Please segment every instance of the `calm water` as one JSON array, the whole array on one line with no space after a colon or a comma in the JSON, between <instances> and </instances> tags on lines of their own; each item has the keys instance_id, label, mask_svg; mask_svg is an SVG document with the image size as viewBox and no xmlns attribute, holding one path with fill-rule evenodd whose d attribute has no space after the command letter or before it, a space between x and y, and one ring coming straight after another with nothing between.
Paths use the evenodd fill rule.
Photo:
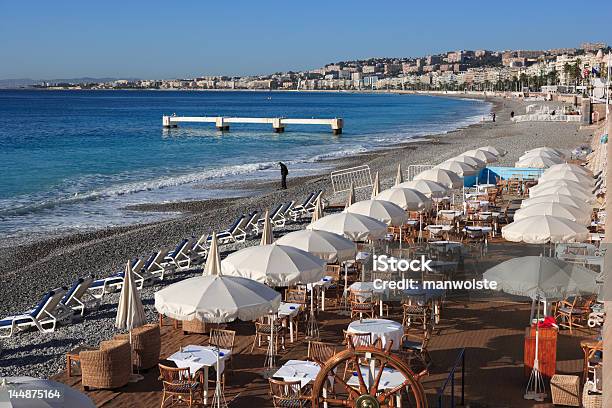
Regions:
<instances>
[{"instance_id":1,"label":"calm water","mask_svg":"<svg viewBox=\"0 0 612 408\"><path fill-rule=\"evenodd\" d=\"M220 183L248 179L277 177L276 161L288 162L291 176L326 171L328 159L389 146L418 135L447 131L476 122L489 111L489 105L483 102L422 96L366 95L335 93L185 92L110 91L89 92L0 91L0 238L38 234L43 234L153 220L161 215L122 210L126 204L208 198L237 193L214 188ZM231 125L231 132L221 135L212 124L186 124L176 129L162 130L161 115L175 113L179 115L209 116L294 117L344 117L345 123L344 134L334 137L327 126L289 126L284 134L275 135L269 125Z\"/></svg>"}]
</instances>

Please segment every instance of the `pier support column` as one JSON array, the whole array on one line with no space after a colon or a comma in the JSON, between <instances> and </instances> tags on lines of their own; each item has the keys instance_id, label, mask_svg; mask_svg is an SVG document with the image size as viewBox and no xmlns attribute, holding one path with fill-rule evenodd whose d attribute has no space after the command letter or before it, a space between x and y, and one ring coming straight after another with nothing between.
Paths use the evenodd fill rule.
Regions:
<instances>
[{"instance_id":1,"label":"pier support column","mask_svg":"<svg viewBox=\"0 0 612 408\"><path fill-rule=\"evenodd\" d=\"M222 117L217 117L215 121L215 123L217 130L222 131L222 132L229 131L229 124L225 123L224 118Z\"/></svg>"},{"instance_id":2,"label":"pier support column","mask_svg":"<svg viewBox=\"0 0 612 408\"><path fill-rule=\"evenodd\" d=\"M164 115L162 118L162 124L164 128L176 128L177 126L177 124L176 123L172 123L170 119L172 117Z\"/></svg>"},{"instance_id":3,"label":"pier support column","mask_svg":"<svg viewBox=\"0 0 612 408\"><path fill-rule=\"evenodd\" d=\"M333 120L331 125L332 131L332 132L334 135L338 135L342 134L343 123L343 119L339 118L337 118Z\"/></svg>"},{"instance_id":4,"label":"pier support column","mask_svg":"<svg viewBox=\"0 0 612 408\"><path fill-rule=\"evenodd\" d=\"M281 123L281 119L279 118L274 118L273 121L273 128L275 133L283 133L285 129L283 124Z\"/></svg>"}]
</instances>

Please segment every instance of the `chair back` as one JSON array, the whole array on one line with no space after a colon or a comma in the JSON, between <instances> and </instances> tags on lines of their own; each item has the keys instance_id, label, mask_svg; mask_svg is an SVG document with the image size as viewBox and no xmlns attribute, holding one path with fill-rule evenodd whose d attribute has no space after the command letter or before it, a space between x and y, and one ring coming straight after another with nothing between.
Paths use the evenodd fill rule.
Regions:
<instances>
[{"instance_id":1,"label":"chair back","mask_svg":"<svg viewBox=\"0 0 612 408\"><path fill-rule=\"evenodd\" d=\"M327 264L326 267L326 274L327 276L331 276L335 281L339 281L340 279L341 270L341 266L337 264Z\"/></svg>"},{"instance_id":2,"label":"chair back","mask_svg":"<svg viewBox=\"0 0 612 408\"><path fill-rule=\"evenodd\" d=\"M233 351L235 336L236 332L231 330L217 329L212 329L210 333L209 344L223 349Z\"/></svg>"},{"instance_id":3,"label":"chair back","mask_svg":"<svg viewBox=\"0 0 612 408\"><path fill-rule=\"evenodd\" d=\"M39 318L44 317L45 311L53 316L53 312L57 307L60 302L64 296L67 291L63 288L58 288L51 291L46 295L44 299L30 315Z\"/></svg>"},{"instance_id":4,"label":"chair back","mask_svg":"<svg viewBox=\"0 0 612 408\"><path fill-rule=\"evenodd\" d=\"M308 359L314 361L324 363L336 354L336 349L334 344L327 343L315 341L309 341L308 346Z\"/></svg>"},{"instance_id":5,"label":"chair back","mask_svg":"<svg viewBox=\"0 0 612 408\"><path fill-rule=\"evenodd\" d=\"M70 289L64 296L60 302L68 307L72 302L74 298L80 300L83 295L87 292L93 281L93 277L87 277L85 278L80 278L76 281L75 281L73 285Z\"/></svg>"},{"instance_id":6,"label":"chair back","mask_svg":"<svg viewBox=\"0 0 612 408\"><path fill-rule=\"evenodd\" d=\"M190 367L181 368L175 367L171 367L160 364L158 364L160 375L164 388L168 386L179 384L183 383L191 379Z\"/></svg>"},{"instance_id":7,"label":"chair back","mask_svg":"<svg viewBox=\"0 0 612 408\"><path fill-rule=\"evenodd\" d=\"M305 207L309 205L311 201L315 194L313 191L305 200L302 205L302 207Z\"/></svg>"},{"instance_id":8,"label":"chair back","mask_svg":"<svg viewBox=\"0 0 612 408\"><path fill-rule=\"evenodd\" d=\"M357 347L367 347L372 345L372 333L358 333L346 332L347 345L350 349L351 345Z\"/></svg>"},{"instance_id":9,"label":"chair back","mask_svg":"<svg viewBox=\"0 0 612 408\"><path fill-rule=\"evenodd\" d=\"M354 303L359 304L373 304L373 291L369 290L351 290L349 296L349 300L352 305Z\"/></svg>"},{"instance_id":10,"label":"chair back","mask_svg":"<svg viewBox=\"0 0 612 408\"><path fill-rule=\"evenodd\" d=\"M173 259L179 256L179 255L182 251L186 245L189 241L189 239L183 239L180 243L176 245L175 249L170 253L169 252L168 257L173 258Z\"/></svg>"},{"instance_id":11,"label":"chair back","mask_svg":"<svg viewBox=\"0 0 612 408\"><path fill-rule=\"evenodd\" d=\"M287 202L287 203L282 212L283 215L285 216L289 215L289 213L293 208L295 205L295 201L294 200Z\"/></svg>"},{"instance_id":12,"label":"chair back","mask_svg":"<svg viewBox=\"0 0 612 408\"><path fill-rule=\"evenodd\" d=\"M232 234L241 226L243 222L246 217L244 215L240 215L228 229L227 231Z\"/></svg>"},{"instance_id":13,"label":"chair back","mask_svg":"<svg viewBox=\"0 0 612 408\"><path fill-rule=\"evenodd\" d=\"M285 292L285 301L289 303L296 303L302 305L307 305L308 301L308 295L306 290L292 288L288 288Z\"/></svg>"},{"instance_id":14,"label":"chair back","mask_svg":"<svg viewBox=\"0 0 612 408\"><path fill-rule=\"evenodd\" d=\"M302 407L305 402L302 397L301 385L301 381L284 381L271 378L270 377L269 382L274 407Z\"/></svg>"}]
</instances>

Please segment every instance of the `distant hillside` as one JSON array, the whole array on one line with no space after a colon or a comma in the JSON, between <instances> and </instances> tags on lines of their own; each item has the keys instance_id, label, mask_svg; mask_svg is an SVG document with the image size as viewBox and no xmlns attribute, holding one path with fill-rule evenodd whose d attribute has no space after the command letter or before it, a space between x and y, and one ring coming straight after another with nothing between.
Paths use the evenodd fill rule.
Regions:
<instances>
[{"instance_id":1,"label":"distant hillside","mask_svg":"<svg viewBox=\"0 0 612 408\"><path fill-rule=\"evenodd\" d=\"M92 83L109 82L121 79L133 80L136 78L102 78L82 77L80 78L50 79L32 79L28 78L12 79L0 79L0 89L6 89L25 88L45 82L50 83Z\"/></svg>"}]
</instances>

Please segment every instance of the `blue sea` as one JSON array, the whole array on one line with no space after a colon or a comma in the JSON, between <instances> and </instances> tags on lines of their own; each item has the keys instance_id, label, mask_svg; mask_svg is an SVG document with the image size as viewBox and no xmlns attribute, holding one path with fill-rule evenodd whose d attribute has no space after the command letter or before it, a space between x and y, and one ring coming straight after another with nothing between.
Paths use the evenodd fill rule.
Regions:
<instances>
[{"instance_id":1,"label":"blue sea","mask_svg":"<svg viewBox=\"0 0 612 408\"><path fill-rule=\"evenodd\" d=\"M30 237L151 221L172 215L125 210L125 205L223 197L250 193L223 188L223 184L252 179L278 178L277 161L287 162L291 176L328 172L330 159L388 147L417 136L449 131L477 122L490 111L490 105L482 101L411 95L337 93L202 92L170 91L58 91L0 90L0 238ZM269 125L232 125L229 134L216 131L213 124L185 124L176 129L162 129L162 115L175 113L179 116L224 116L322 118L344 117L345 125L342 135L333 136L328 126L288 126L285 133L275 135Z\"/></svg>"}]
</instances>

